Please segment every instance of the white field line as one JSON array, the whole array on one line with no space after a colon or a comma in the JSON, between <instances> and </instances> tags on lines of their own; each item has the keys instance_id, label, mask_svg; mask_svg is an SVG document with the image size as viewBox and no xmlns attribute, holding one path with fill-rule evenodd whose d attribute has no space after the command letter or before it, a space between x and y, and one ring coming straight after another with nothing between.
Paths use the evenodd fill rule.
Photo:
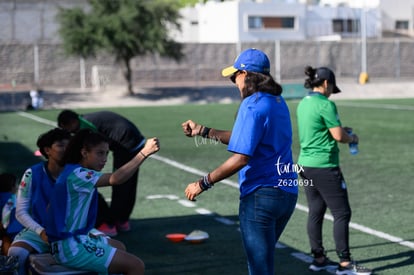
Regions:
<instances>
[{"instance_id":1,"label":"white field line","mask_svg":"<svg viewBox=\"0 0 414 275\"><path fill-rule=\"evenodd\" d=\"M406 241L401 238L393 236L389 234L376 230L370 228L356 223L350 222L349 227L354 229L365 233L371 235L393 242L414 249L414 242ZM196 169L177 162L167 158L156 155L152 155L153 158L187 172L197 175L201 176L207 174L207 172ZM228 180L220 181L227 185L238 188L238 183ZM296 204L296 208L300 210L305 212L309 212L308 207L300 204ZM333 221L333 216L326 213L325 219Z\"/></svg>"},{"instance_id":2,"label":"white field line","mask_svg":"<svg viewBox=\"0 0 414 275\"><path fill-rule=\"evenodd\" d=\"M150 157L165 163L169 165L192 174L198 175L199 176L203 176L207 174L206 172L198 169L187 166L178 162L155 154L156 155L151 155ZM228 180L222 180L221 183L228 185L232 187L239 188L239 187L238 183Z\"/></svg>"},{"instance_id":3,"label":"white field line","mask_svg":"<svg viewBox=\"0 0 414 275\"><path fill-rule=\"evenodd\" d=\"M371 108L380 109L399 110L414 111L414 106L405 105L389 104L384 104L366 103L346 102L342 102L336 101L337 106L357 107Z\"/></svg>"},{"instance_id":4,"label":"white field line","mask_svg":"<svg viewBox=\"0 0 414 275\"><path fill-rule=\"evenodd\" d=\"M57 127L57 123L40 117L33 115L29 113L23 112L17 112L19 115L33 120L41 123L55 127Z\"/></svg>"},{"instance_id":5,"label":"white field line","mask_svg":"<svg viewBox=\"0 0 414 275\"><path fill-rule=\"evenodd\" d=\"M414 242L406 241L401 238L393 236L389 234L376 230L370 228L356 223L350 222L349 227L367 234L375 236L389 241L414 249ZM297 203L296 208L305 212L309 212L309 211L308 207L298 204ZM325 214L324 218L328 220L333 221L333 216L329 214Z\"/></svg>"},{"instance_id":6,"label":"white field line","mask_svg":"<svg viewBox=\"0 0 414 275\"><path fill-rule=\"evenodd\" d=\"M408 247L414 250L414 242L406 241L401 238L376 230L370 228L356 223L351 222L349 226L354 229L365 233L371 235ZM194 174L200 176L207 174L207 172L185 165L173 160L157 155L151 155L150 157L167 164L189 173ZM23 112L18 112L18 114L24 117L49 125L56 126L56 123L49 120L45 119ZM224 180L220 182L235 188L239 187L238 183L228 180ZM302 211L307 212L309 211L308 207L297 203L296 208ZM325 219L330 220L334 220L332 216L326 213Z\"/></svg>"}]
</instances>

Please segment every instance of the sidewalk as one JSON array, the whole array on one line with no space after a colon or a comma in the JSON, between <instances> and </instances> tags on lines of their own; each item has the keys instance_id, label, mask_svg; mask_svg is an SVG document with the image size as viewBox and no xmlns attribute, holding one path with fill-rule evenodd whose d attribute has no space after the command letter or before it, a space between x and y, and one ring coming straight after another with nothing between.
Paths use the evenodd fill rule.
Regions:
<instances>
[{"instance_id":1,"label":"sidewalk","mask_svg":"<svg viewBox=\"0 0 414 275\"><path fill-rule=\"evenodd\" d=\"M62 94L64 100L53 100L52 108L73 107L81 108L92 107L129 106L172 105L190 103L195 104L240 102L239 90L231 83L226 86L218 86L182 87L165 87L150 89L138 89L138 93L131 96L127 95L124 87L108 87L104 90L99 92L93 92L93 91L73 93L69 96ZM369 83L363 85L351 80L338 81L338 85L342 92L332 96L332 100L353 99L369 99L392 98L414 98L414 79L411 81L402 81L393 83L382 80L377 82Z\"/></svg>"},{"instance_id":2,"label":"sidewalk","mask_svg":"<svg viewBox=\"0 0 414 275\"><path fill-rule=\"evenodd\" d=\"M100 91L73 89L47 89L44 93L44 109L114 107L168 105L173 105L189 103L195 104L216 103L223 103L240 102L240 96L238 90L232 83L227 84L207 83L200 83L198 87L184 86L170 86L166 85L156 88L142 88L136 87L137 92L133 95L127 95L126 87L107 87ZM396 82L390 82L391 80L378 80L361 85L355 81L348 79L339 79L337 85L343 92L332 96L332 100L353 99L403 98L414 98L414 80L403 80ZM15 109L24 110L30 102L28 91L20 91L8 92L4 90L0 92L0 110L10 110ZM288 91L285 91L285 98L289 96ZM300 83L297 87L301 87Z\"/></svg>"},{"instance_id":3,"label":"sidewalk","mask_svg":"<svg viewBox=\"0 0 414 275\"><path fill-rule=\"evenodd\" d=\"M365 99L388 98L414 98L414 78L411 80L405 80L395 81L394 79L390 80L384 80L382 79L369 82L363 85L360 84L355 81L347 80L342 81L342 83L340 79L337 83L338 87L341 89L341 93L333 96L332 98L337 99Z\"/></svg>"}]
</instances>

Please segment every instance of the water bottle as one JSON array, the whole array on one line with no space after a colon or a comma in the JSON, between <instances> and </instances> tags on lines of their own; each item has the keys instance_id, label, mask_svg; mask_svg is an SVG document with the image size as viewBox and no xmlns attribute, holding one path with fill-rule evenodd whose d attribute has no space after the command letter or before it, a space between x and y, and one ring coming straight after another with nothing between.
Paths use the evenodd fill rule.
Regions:
<instances>
[{"instance_id":1,"label":"water bottle","mask_svg":"<svg viewBox=\"0 0 414 275\"><path fill-rule=\"evenodd\" d=\"M349 143L349 150L351 155L355 155L358 154L359 150L358 149L358 143ZM352 135L352 130L348 130L347 133L350 135Z\"/></svg>"}]
</instances>

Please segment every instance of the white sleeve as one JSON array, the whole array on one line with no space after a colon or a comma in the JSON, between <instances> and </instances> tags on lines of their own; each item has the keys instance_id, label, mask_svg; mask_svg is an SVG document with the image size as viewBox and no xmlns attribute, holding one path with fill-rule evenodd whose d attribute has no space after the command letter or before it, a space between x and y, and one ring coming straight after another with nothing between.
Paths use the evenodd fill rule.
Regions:
<instances>
[{"instance_id":1,"label":"white sleeve","mask_svg":"<svg viewBox=\"0 0 414 275\"><path fill-rule=\"evenodd\" d=\"M32 180L32 172L31 167L25 171L23 176L19 185L18 193L16 203L16 218L24 227L36 232L36 233L40 235L40 233L45 229L32 218L30 213L32 194L31 190Z\"/></svg>"}]
</instances>

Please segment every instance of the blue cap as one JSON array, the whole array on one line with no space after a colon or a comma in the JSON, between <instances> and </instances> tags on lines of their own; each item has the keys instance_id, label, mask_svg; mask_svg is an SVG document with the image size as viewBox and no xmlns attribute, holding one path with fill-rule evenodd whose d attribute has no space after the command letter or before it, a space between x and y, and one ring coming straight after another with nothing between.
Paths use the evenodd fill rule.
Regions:
<instances>
[{"instance_id":1,"label":"blue cap","mask_svg":"<svg viewBox=\"0 0 414 275\"><path fill-rule=\"evenodd\" d=\"M240 70L242 70L259 73L266 74L268 75L270 72L270 63L268 58L266 54L259 50L254 48L250 48L242 52L236 59L233 65L225 68L222 71L222 76L225 77L231 76L231 75Z\"/></svg>"}]
</instances>

